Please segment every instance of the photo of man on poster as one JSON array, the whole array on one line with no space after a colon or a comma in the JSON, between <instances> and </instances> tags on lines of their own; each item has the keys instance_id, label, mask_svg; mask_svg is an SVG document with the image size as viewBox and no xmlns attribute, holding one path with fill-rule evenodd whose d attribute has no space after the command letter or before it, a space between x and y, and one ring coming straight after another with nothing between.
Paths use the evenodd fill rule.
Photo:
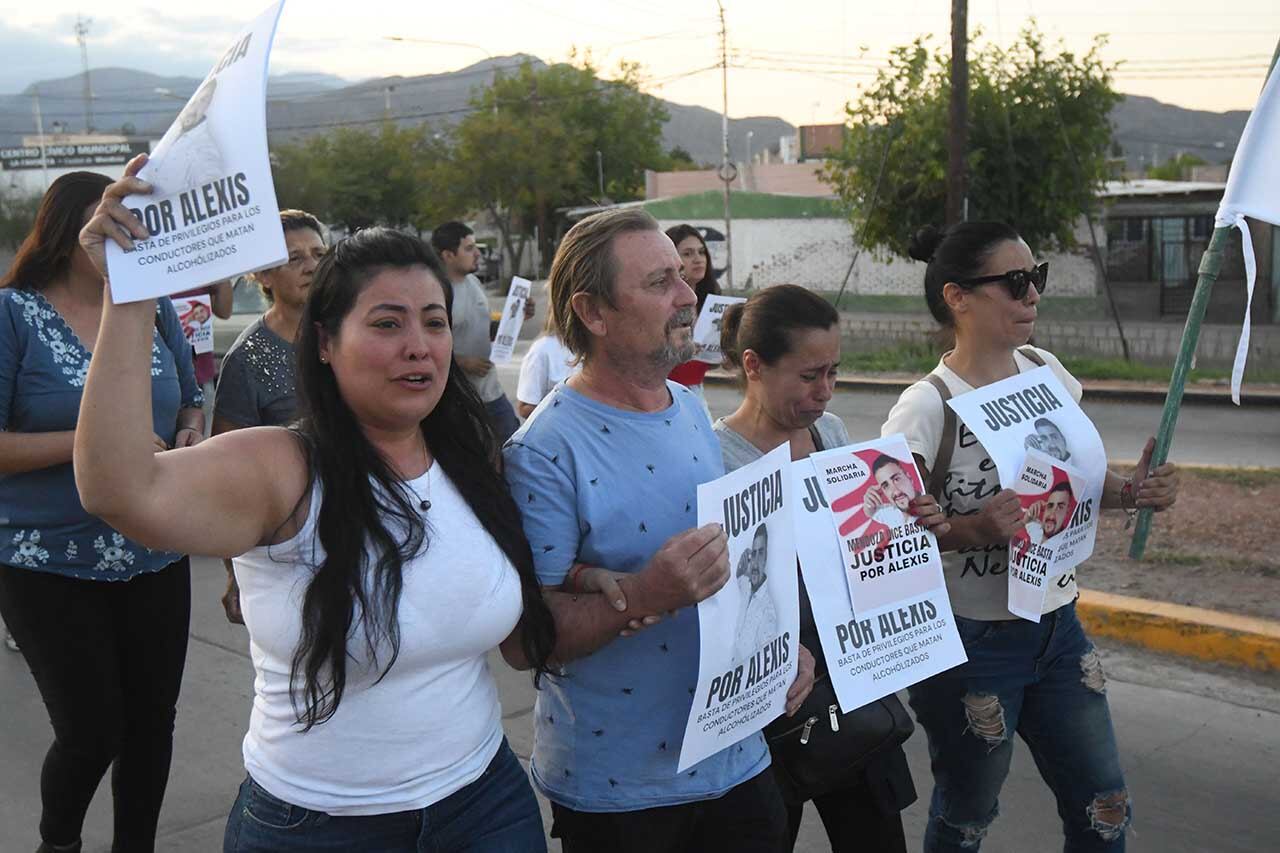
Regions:
<instances>
[{"instance_id":1,"label":"photo of man on poster","mask_svg":"<svg viewBox=\"0 0 1280 853\"><path fill-rule=\"evenodd\" d=\"M920 494L919 486L903 466L902 462L886 454L882 454L872 463L871 470L876 486L867 490L863 502L865 515L893 529L906 523L909 518L908 509L910 502Z\"/></svg>"},{"instance_id":2,"label":"photo of man on poster","mask_svg":"<svg viewBox=\"0 0 1280 853\"><path fill-rule=\"evenodd\" d=\"M152 153L150 167L144 177L156 186L158 195L168 195L215 181L225 176L224 160L220 146L213 134L208 115L217 90L217 80L211 77L200 87L180 113L174 124Z\"/></svg>"},{"instance_id":3,"label":"photo of man on poster","mask_svg":"<svg viewBox=\"0 0 1280 853\"><path fill-rule=\"evenodd\" d=\"M1034 432L1027 435L1024 443L1026 448L1038 450L1062 462L1069 461L1071 454L1067 441L1063 433L1055 423L1047 418L1041 417L1034 422Z\"/></svg>"},{"instance_id":4,"label":"photo of man on poster","mask_svg":"<svg viewBox=\"0 0 1280 853\"><path fill-rule=\"evenodd\" d=\"M738 619L736 623L734 660L746 661L778 634L778 617L772 594L766 585L768 578L766 570L768 561L768 523L762 522L755 530L749 547L740 554L735 573L735 580L739 589Z\"/></svg>"}]
</instances>

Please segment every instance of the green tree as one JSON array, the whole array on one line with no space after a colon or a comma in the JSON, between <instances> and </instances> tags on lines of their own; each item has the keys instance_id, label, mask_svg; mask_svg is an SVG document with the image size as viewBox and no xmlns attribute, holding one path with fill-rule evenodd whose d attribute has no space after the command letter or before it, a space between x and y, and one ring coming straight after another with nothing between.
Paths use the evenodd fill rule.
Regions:
<instances>
[{"instance_id":1,"label":"green tree","mask_svg":"<svg viewBox=\"0 0 1280 853\"><path fill-rule=\"evenodd\" d=\"M0 187L0 245L14 251L32 230L42 197L39 193L23 193L17 190Z\"/></svg>"},{"instance_id":2,"label":"green tree","mask_svg":"<svg viewBox=\"0 0 1280 853\"><path fill-rule=\"evenodd\" d=\"M970 55L970 98L968 219L999 219L1013 224L1030 244L1045 248L1074 246L1072 227L1081 213L1090 209L1107 174L1107 154L1111 141L1110 110L1121 98L1111 87L1112 66L1100 59L1101 37L1081 56L1060 46L1050 51L1033 24L1008 48L988 44ZM949 55L920 40L892 50L889 64L856 102L847 107L849 131L842 153L828 163L823 172L846 206L857 232L865 225L865 247L883 247L905 256L914 229L944 220L949 88ZM878 202L867 215L884 162Z\"/></svg>"},{"instance_id":3,"label":"green tree","mask_svg":"<svg viewBox=\"0 0 1280 853\"><path fill-rule=\"evenodd\" d=\"M1206 165L1207 161L1193 154L1181 153L1160 165L1148 167L1145 174L1149 178L1173 181L1184 181L1189 179L1192 167Z\"/></svg>"},{"instance_id":4,"label":"green tree","mask_svg":"<svg viewBox=\"0 0 1280 853\"><path fill-rule=\"evenodd\" d=\"M662 165L662 171L687 171L702 170L710 167L696 162L690 152L680 146L675 146L667 152L665 161Z\"/></svg>"},{"instance_id":5,"label":"green tree","mask_svg":"<svg viewBox=\"0 0 1280 853\"><path fill-rule=\"evenodd\" d=\"M602 161L605 195L616 201L642 197L645 169L662 165L666 156L661 147L661 129L668 116L660 101L642 93L639 66L623 62L614 80L601 80L589 57L581 61L538 68L527 62L517 72L503 75L472 99L473 110L454 129L450 196L470 199L473 207L486 211L500 230L511 270L520 270L530 228L536 230L542 242L542 258L548 258L553 235L552 218L556 208L598 201L597 151Z\"/></svg>"},{"instance_id":6,"label":"green tree","mask_svg":"<svg viewBox=\"0 0 1280 853\"><path fill-rule=\"evenodd\" d=\"M440 163L448 157L447 141L428 125L403 126L387 121L375 128L345 127L298 142L277 145L272 150L273 170L280 206L301 208L352 230L376 224L423 229L442 215L446 207L436 203L441 200Z\"/></svg>"}]
</instances>

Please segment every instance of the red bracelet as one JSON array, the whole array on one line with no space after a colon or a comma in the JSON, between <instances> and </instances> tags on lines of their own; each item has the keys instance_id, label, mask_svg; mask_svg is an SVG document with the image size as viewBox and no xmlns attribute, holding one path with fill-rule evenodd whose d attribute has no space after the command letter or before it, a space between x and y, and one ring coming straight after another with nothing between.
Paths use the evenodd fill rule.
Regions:
<instances>
[{"instance_id":1,"label":"red bracelet","mask_svg":"<svg viewBox=\"0 0 1280 853\"><path fill-rule=\"evenodd\" d=\"M1127 478L1121 488L1120 493L1120 500L1121 508L1127 510L1136 510L1136 500L1134 496L1134 484L1132 478Z\"/></svg>"},{"instance_id":2,"label":"red bracelet","mask_svg":"<svg viewBox=\"0 0 1280 853\"><path fill-rule=\"evenodd\" d=\"M577 585L577 579L581 572L586 568L586 564L576 563L571 569L566 577L564 586L566 591L571 592L575 592L579 591Z\"/></svg>"}]
</instances>

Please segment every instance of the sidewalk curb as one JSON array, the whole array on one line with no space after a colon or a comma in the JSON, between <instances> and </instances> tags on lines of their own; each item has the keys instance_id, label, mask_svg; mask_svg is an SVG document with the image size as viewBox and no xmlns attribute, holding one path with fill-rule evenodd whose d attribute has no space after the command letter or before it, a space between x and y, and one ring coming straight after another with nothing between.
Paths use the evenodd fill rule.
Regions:
<instances>
[{"instance_id":1,"label":"sidewalk curb","mask_svg":"<svg viewBox=\"0 0 1280 853\"><path fill-rule=\"evenodd\" d=\"M1156 651L1247 668L1263 672L1280 672L1280 623L1265 619L1230 614L1206 609L1089 590L1081 590L1077 610L1083 623L1092 635L1105 637Z\"/></svg>"},{"instance_id":2,"label":"sidewalk curb","mask_svg":"<svg viewBox=\"0 0 1280 853\"><path fill-rule=\"evenodd\" d=\"M1083 383L1083 399L1137 402L1164 405L1168 390L1163 387L1135 387L1122 384L1111 384L1087 381ZM867 391L887 393L900 393L917 380L911 379L879 378L865 377L857 378L841 377L836 380L838 389L845 391ZM1187 387L1183 398L1185 402L1232 406L1229 388L1211 389ZM1280 391L1252 391L1244 390L1241 396L1241 405L1255 407L1280 407ZM718 385L736 384L737 377L722 370L714 370L707 373L703 382Z\"/></svg>"}]
</instances>

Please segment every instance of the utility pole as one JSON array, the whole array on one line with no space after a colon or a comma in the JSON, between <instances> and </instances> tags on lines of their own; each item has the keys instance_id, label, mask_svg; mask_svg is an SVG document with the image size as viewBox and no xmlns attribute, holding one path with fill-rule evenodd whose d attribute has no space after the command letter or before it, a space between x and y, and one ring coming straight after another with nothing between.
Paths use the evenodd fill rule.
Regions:
<instances>
[{"instance_id":1,"label":"utility pole","mask_svg":"<svg viewBox=\"0 0 1280 853\"><path fill-rule=\"evenodd\" d=\"M722 162L720 167L719 176L723 183L726 258L725 275L725 286L729 291L733 289L731 227L730 186L736 175L737 169L730 160L728 135L727 68L727 32L725 24L723 2L717 0L721 27L720 32L722 76Z\"/></svg>"},{"instance_id":2,"label":"utility pole","mask_svg":"<svg viewBox=\"0 0 1280 853\"><path fill-rule=\"evenodd\" d=\"M602 152L598 148L595 153L596 155L597 170L599 202L602 203L605 196L604 187L603 164L603 157Z\"/></svg>"},{"instance_id":3,"label":"utility pole","mask_svg":"<svg viewBox=\"0 0 1280 853\"><path fill-rule=\"evenodd\" d=\"M962 221L967 217L967 172L966 159L968 135L968 99L969 81L967 55L967 0L952 0L952 32L951 85L949 117L947 187L945 217L947 226Z\"/></svg>"},{"instance_id":4,"label":"utility pole","mask_svg":"<svg viewBox=\"0 0 1280 853\"><path fill-rule=\"evenodd\" d=\"M49 186L48 163L46 142L44 132L41 106L37 87L33 87L34 111L41 154L41 160L44 188L47 192Z\"/></svg>"},{"instance_id":5,"label":"utility pole","mask_svg":"<svg viewBox=\"0 0 1280 853\"><path fill-rule=\"evenodd\" d=\"M87 40L92 20L78 15L74 26L74 30L80 50L82 63L83 79L83 90L85 125L85 133L92 133L94 129L93 125L92 104L92 90L87 49Z\"/></svg>"}]
</instances>

